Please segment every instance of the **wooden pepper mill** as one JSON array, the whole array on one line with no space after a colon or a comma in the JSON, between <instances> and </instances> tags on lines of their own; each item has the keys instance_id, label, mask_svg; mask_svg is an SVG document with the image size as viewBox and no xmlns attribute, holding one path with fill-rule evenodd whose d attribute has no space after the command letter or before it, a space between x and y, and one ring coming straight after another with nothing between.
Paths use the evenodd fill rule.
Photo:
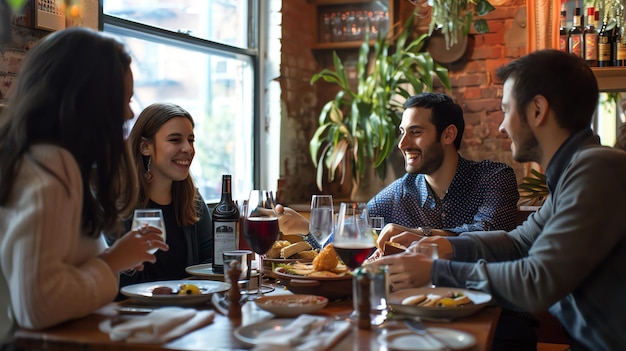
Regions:
<instances>
[{"instance_id":1,"label":"wooden pepper mill","mask_svg":"<svg viewBox=\"0 0 626 351\"><path fill-rule=\"evenodd\" d=\"M234 319L238 319L242 317L242 310L240 302L241 295L238 282L242 271L237 260L232 260L227 268L227 273L229 278L231 282L231 287L228 294L229 304L228 313L228 317Z\"/></svg>"},{"instance_id":2,"label":"wooden pepper mill","mask_svg":"<svg viewBox=\"0 0 626 351\"><path fill-rule=\"evenodd\" d=\"M358 286L359 292L357 304L358 308L357 310L358 314L358 328L360 329L371 330L371 324L370 313L371 309L370 298L370 288L371 280L367 274L360 274L356 277Z\"/></svg>"}]
</instances>

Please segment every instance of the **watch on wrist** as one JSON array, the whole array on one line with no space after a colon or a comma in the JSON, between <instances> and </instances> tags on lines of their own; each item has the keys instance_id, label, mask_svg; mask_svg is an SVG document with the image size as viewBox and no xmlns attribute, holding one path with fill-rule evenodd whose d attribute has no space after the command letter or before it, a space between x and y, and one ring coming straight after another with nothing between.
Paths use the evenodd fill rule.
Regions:
<instances>
[{"instance_id":1,"label":"watch on wrist","mask_svg":"<svg viewBox=\"0 0 626 351\"><path fill-rule=\"evenodd\" d=\"M432 228L430 227L419 227L419 228L422 232L424 236L432 236Z\"/></svg>"}]
</instances>

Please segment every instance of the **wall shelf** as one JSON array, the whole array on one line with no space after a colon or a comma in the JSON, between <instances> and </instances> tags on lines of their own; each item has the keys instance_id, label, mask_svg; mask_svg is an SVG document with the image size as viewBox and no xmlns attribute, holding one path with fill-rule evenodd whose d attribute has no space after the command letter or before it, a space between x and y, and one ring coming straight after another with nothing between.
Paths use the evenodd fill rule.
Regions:
<instances>
[{"instance_id":1,"label":"wall shelf","mask_svg":"<svg viewBox=\"0 0 626 351\"><path fill-rule=\"evenodd\" d=\"M626 92L626 67L591 67L598 82L599 90L603 92Z\"/></svg>"}]
</instances>

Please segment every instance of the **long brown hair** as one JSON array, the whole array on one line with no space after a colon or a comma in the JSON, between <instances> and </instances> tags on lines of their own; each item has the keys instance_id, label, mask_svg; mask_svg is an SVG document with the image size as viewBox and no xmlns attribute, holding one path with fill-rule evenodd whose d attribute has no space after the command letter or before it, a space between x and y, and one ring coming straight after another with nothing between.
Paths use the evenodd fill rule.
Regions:
<instances>
[{"instance_id":1,"label":"long brown hair","mask_svg":"<svg viewBox=\"0 0 626 351\"><path fill-rule=\"evenodd\" d=\"M180 106L170 103L154 103L145 108L140 114L136 122L131 131L128 141L135 158L135 164L138 175L146 172L149 158L141 154L141 144L143 138L151 143L154 143L154 138L159 129L167 122L173 118L184 117L190 121L193 127L195 124L191 114ZM182 181L173 181L171 190L172 200L176 215L177 226L190 225L198 221L199 219L197 214L200 208L196 198L196 188L190 175ZM140 189L137 202L137 208L145 208L149 200L149 183L144 177L140 177Z\"/></svg>"},{"instance_id":2,"label":"long brown hair","mask_svg":"<svg viewBox=\"0 0 626 351\"><path fill-rule=\"evenodd\" d=\"M81 229L85 234L96 238L101 232L119 228L121 216L129 213L136 200L137 178L132 157L124 141L124 127L129 104L125 95L125 79L130 69L131 58L121 43L96 31L84 28L73 27L50 34L38 42L25 58L11 92L8 104L0 116L0 205L7 205L22 158L33 144L42 143L55 144L69 151L78 163L83 183L83 204L81 218Z\"/></svg>"}]
</instances>

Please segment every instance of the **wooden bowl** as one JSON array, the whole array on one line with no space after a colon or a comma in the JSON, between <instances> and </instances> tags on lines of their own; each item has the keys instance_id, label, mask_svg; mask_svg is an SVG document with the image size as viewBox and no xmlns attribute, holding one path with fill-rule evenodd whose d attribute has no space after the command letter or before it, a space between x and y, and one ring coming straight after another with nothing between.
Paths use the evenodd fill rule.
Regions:
<instances>
[{"instance_id":1,"label":"wooden bowl","mask_svg":"<svg viewBox=\"0 0 626 351\"><path fill-rule=\"evenodd\" d=\"M295 294L304 294L317 295L325 297L330 301L344 298L352 296L352 275L347 272L344 276L336 277L309 277L291 274L285 271L283 266L274 270L274 274L278 277L279 281L289 290Z\"/></svg>"}]
</instances>

